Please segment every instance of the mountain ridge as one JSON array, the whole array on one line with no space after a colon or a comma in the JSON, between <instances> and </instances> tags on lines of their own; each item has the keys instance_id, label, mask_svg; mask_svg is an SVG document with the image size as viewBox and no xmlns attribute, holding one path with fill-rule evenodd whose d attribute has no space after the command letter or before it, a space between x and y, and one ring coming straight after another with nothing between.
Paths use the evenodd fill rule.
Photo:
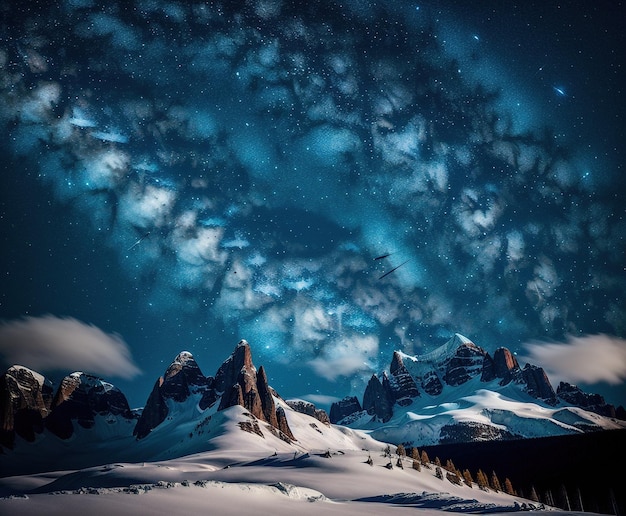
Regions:
<instances>
[{"instance_id":1,"label":"mountain ridge","mask_svg":"<svg viewBox=\"0 0 626 516\"><path fill-rule=\"evenodd\" d=\"M372 375L364 391L361 404L355 396L348 396L332 405L330 413L332 423L367 430L376 438L416 446L468 441L513 439L574 433L626 427L623 407L616 408L597 394L587 394L576 386L561 382L555 392L543 368L527 363L522 369L512 351L504 347L497 348L492 355L458 333L440 347L425 355L412 356L399 351L394 351L387 376L387 371Z\"/></svg>"}]
</instances>

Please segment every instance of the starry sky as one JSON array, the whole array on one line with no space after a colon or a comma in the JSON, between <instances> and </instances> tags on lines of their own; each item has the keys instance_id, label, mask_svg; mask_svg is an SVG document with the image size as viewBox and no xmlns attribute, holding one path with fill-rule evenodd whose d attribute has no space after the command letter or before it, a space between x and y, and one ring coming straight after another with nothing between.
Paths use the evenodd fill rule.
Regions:
<instances>
[{"instance_id":1,"label":"starry sky","mask_svg":"<svg viewBox=\"0 0 626 516\"><path fill-rule=\"evenodd\" d=\"M395 348L413 355L432 351L458 331L489 352L506 345L521 361L544 366L554 384L566 379L619 405L626 402L626 280L624 144L625 135L623 2L486 1L470 6L467 2L234 0L207 2L61 0L57 3L0 1L0 122L4 135L0 143L0 361L30 366L56 381L75 369L99 375L120 387L134 407L143 406L155 380L182 349L192 352L204 373L212 375L242 337L250 342L256 365L265 365L271 385L284 397L305 398L322 406L351 393L360 396L368 377L388 366Z\"/></svg>"}]
</instances>

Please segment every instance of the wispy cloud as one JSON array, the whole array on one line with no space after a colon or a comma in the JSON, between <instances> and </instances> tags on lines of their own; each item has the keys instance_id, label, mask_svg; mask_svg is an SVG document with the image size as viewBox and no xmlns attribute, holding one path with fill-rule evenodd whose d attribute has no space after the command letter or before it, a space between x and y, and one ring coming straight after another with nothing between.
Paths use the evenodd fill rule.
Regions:
<instances>
[{"instance_id":1,"label":"wispy cloud","mask_svg":"<svg viewBox=\"0 0 626 516\"><path fill-rule=\"evenodd\" d=\"M331 347L325 348L323 355L316 358L308 362L309 366L319 375L331 381L335 381L340 376L349 376L358 372L371 371L373 368L372 360L375 359L378 348L378 339L373 336L353 336L340 339Z\"/></svg>"},{"instance_id":2,"label":"wispy cloud","mask_svg":"<svg viewBox=\"0 0 626 516\"><path fill-rule=\"evenodd\" d=\"M6 322L0 325L0 356L7 365L19 364L40 371L61 370L82 371L106 377L132 378L141 373L133 361L127 345L118 335L107 334L95 326L86 324L72 318L60 318L48 315L40 317L32 317Z\"/></svg>"},{"instance_id":3,"label":"wispy cloud","mask_svg":"<svg viewBox=\"0 0 626 516\"><path fill-rule=\"evenodd\" d=\"M563 380L572 383L580 382L590 384L605 382L609 384L616 385L626 380L626 340L602 334L577 337L570 336L566 342L556 343L535 341L524 344L528 354L520 360L542 366L553 382Z\"/></svg>"}]
</instances>

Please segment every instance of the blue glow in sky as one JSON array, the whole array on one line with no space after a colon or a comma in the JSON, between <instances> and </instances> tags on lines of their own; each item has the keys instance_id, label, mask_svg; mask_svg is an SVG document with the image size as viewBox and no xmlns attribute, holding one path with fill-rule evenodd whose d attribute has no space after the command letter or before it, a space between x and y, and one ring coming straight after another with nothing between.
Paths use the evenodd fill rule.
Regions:
<instances>
[{"instance_id":1,"label":"blue glow in sky","mask_svg":"<svg viewBox=\"0 0 626 516\"><path fill-rule=\"evenodd\" d=\"M206 374L212 374L239 339L246 338L282 396L332 399L359 392L371 374L387 366L394 348L413 354L428 352L458 331L489 351L503 345L523 354L526 342L607 335L612 345L597 348L620 354L626 332L623 173L624 106L618 94L623 83L623 35L614 13L592 5L564 10L551 2L538 4L486 2L468 12L463 5L397 2L373 4L324 2L297 7L282 1L180 3L159 0L107 3L65 1L56 6L20 6L5 17L0 44L0 120L4 126L1 217L3 244L0 316L8 326L27 316L37 326L47 315L97 327L104 333L102 348L126 359L126 373L111 377L137 407L143 404L156 377L182 349L191 351ZM622 403L626 365L588 381L617 405ZM59 377L82 364L43 341L39 354L49 356L47 374ZM8 366L16 355L12 344L0 338L0 355ZM599 25L607 38L595 37Z\"/></svg>"}]
</instances>

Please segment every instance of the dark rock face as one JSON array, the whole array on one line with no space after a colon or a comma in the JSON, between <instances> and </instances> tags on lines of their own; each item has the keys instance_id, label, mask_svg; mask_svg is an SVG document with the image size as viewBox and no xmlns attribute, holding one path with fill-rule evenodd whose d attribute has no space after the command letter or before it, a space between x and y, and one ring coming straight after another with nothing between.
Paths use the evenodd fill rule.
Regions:
<instances>
[{"instance_id":1,"label":"dark rock face","mask_svg":"<svg viewBox=\"0 0 626 516\"><path fill-rule=\"evenodd\" d=\"M392 382L392 387L394 400L401 406L407 406L411 404L413 399L420 396L420 394L415 381L403 363L402 358L398 352L394 352L390 368L393 381Z\"/></svg>"},{"instance_id":2,"label":"dark rock face","mask_svg":"<svg viewBox=\"0 0 626 516\"><path fill-rule=\"evenodd\" d=\"M235 405L239 405L245 408L256 418L269 424L281 432L281 438L295 440L288 424L286 416L282 407L276 407L273 395L273 390L269 387L264 367L259 368L258 374L252 361L250 348L246 340L241 340L233 353L222 365L217 372L215 382L218 391L223 387L227 389L229 382L235 381L223 395L220 403L219 411Z\"/></svg>"},{"instance_id":3,"label":"dark rock face","mask_svg":"<svg viewBox=\"0 0 626 516\"><path fill-rule=\"evenodd\" d=\"M5 374L0 377L0 445L11 449L14 444L15 434L30 442L34 441L35 434L43 432L44 427L44 420L49 414L52 402L53 391L51 383L41 376L27 368L19 366L12 366Z\"/></svg>"},{"instance_id":4,"label":"dark rock face","mask_svg":"<svg viewBox=\"0 0 626 516\"><path fill-rule=\"evenodd\" d=\"M482 373L484 358L486 354L484 350L473 344L469 343L463 343L457 349L454 355L447 364L444 379L447 384L453 386L457 386L462 384L474 377Z\"/></svg>"},{"instance_id":5,"label":"dark rock face","mask_svg":"<svg viewBox=\"0 0 626 516\"><path fill-rule=\"evenodd\" d=\"M203 390L211 383L211 379L204 376L191 353L185 351L178 354L163 376L162 392L162 396L178 402L182 402L186 400L192 392Z\"/></svg>"},{"instance_id":6,"label":"dark rock face","mask_svg":"<svg viewBox=\"0 0 626 516\"><path fill-rule=\"evenodd\" d=\"M267 422L273 427L280 430L284 435L293 437L285 416L283 422L279 421L278 410L274 401L274 392L268 384L265 371L262 366L258 373L252 361L250 348L246 340L241 340L232 354L219 368L215 377L205 377L190 353L186 352L180 353L166 371L165 375L157 381L135 428L134 433L139 439L143 438L166 419L168 412L166 400L170 399L176 402L184 402L192 395L201 394L198 404L199 410L204 410L220 400L218 410L223 410L232 406L239 405L247 409L256 419Z\"/></svg>"},{"instance_id":7,"label":"dark rock face","mask_svg":"<svg viewBox=\"0 0 626 516\"><path fill-rule=\"evenodd\" d=\"M166 371L163 377L159 378L155 384L142 413L133 432L138 439L146 437L149 433L166 419L169 411L166 400L170 399L179 403L186 401L192 394L202 394L198 405L203 411L217 401L217 395L213 386L215 380L211 377L205 377L202 373L191 353L184 351L177 355Z\"/></svg>"},{"instance_id":8,"label":"dark rock face","mask_svg":"<svg viewBox=\"0 0 626 516\"><path fill-rule=\"evenodd\" d=\"M215 379L215 389L220 393L224 392L238 382L240 373L244 369L250 373L256 370L252 362L250 347L246 340L241 340L236 347L232 355L221 365L216 374Z\"/></svg>"},{"instance_id":9,"label":"dark rock face","mask_svg":"<svg viewBox=\"0 0 626 516\"><path fill-rule=\"evenodd\" d=\"M493 426L474 422L459 422L452 425L446 425L441 428L440 439L440 444L483 441L509 440L519 438L516 434Z\"/></svg>"},{"instance_id":10,"label":"dark rock face","mask_svg":"<svg viewBox=\"0 0 626 516\"><path fill-rule=\"evenodd\" d=\"M386 380L387 387L386 389L375 374L370 379L365 390L363 398L363 409L369 414L375 416L379 421L385 422L389 420L393 414L393 406L394 400L390 390L389 383L385 375L382 379Z\"/></svg>"},{"instance_id":11,"label":"dark rock face","mask_svg":"<svg viewBox=\"0 0 626 516\"><path fill-rule=\"evenodd\" d=\"M314 417L325 425L330 426L331 422L329 417L326 411L322 409L318 409L314 404L306 401L300 400L289 400L285 403L294 410L300 413L308 415Z\"/></svg>"},{"instance_id":12,"label":"dark rock face","mask_svg":"<svg viewBox=\"0 0 626 516\"><path fill-rule=\"evenodd\" d=\"M134 419L126 398L122 392L111 384L91 375L78 372L67 376L63 379L53 401L51 411L45 422L46 428L62 439L67 439L74 434L73 420L83 427L87 429L94 427L96 414L105 415L121 416L127 419Z\"/></svg>"},{"instance_id":13,"label":"dark rock face","mask_svg":"<svg viewBox=\"0 0 626 516\"><path fill-rule=\"evenodd\" d=\"M361 412L363 410L357 398L353 396L348 396L339 401L332 403L330 411L330 419L331 423L336 424L348 416Z\"/></svg>"},{"instance_id":14,"label":"dark rock face","mask_svg":"<svg viewBox=\"0 0 626 516\"><path fill-rule=\"evenodd\" d=\"M437 375L435 371L429 371L422 377L421 386L424 391L428 394L432 396L438 396L443 390L443 385L441 381Z\"/></svg>"},{"instance_id":15,"label":"dark rock face","mask_svg":"<svg viewBox=\"0 0 626 516\"><path fill-rule=\"evenodd\" d=\"M133 431L133 435L140 439L146 437L150 432L153 429L165 420L169 411L164 397L161 392L161 387L163 383L163 378L159 378L156 382L150 394L140 417Z\"/></svg>"},{"instance_id":16,"label":"dark rock face","mask_svg":"<svg viewBox=\"0 0 626 516\"><path fill-rule=\"evenodd\" d=\"M543 368L529 364L527 364L522 371L522 377L527 387L527 392L532 396L542 400L551 405L556 405L557 403L556 395Z\"/></svg>"},{"instance_id":17,"label":"dark rock face","mask_svg":"<svg viewBox=\"0 0 626 516\"><path fill-rule=\"evenodd\" d=\"M520 368L518 362L511 352L507 348L501 347L494 352L493 363L493 371L496 378L500 378L501 380L500 384L504 385L518 378L520 373Z\"/></svg>"},{"instance_id":18,"label":"dark rock face","mask_svg":"<svg viewBox=\"0 0 626 516\"><path fill-rule=\"evenodd\" d=\"M607 404L602 396L598 394L588 394L584 392L577 386L564 382L560 382L556 392L557 397L567 403L608 417L618 417L619 413L612 404Z\"/></svg>"},{"instance_id":19,"label":"dark rock face","mask_svg":"<svg viewBox=\"0 0 626 516\"><path fill-rule=\"evenodd\" d=\"M282 407L278 407L276 411L277 425L278 430L280 431L282 435L281 437L289 443L289 440L294 441L296 440L289 426L284 409ZM288 439L284 439L283 435Z\"/></svg>"}]
</instances>

